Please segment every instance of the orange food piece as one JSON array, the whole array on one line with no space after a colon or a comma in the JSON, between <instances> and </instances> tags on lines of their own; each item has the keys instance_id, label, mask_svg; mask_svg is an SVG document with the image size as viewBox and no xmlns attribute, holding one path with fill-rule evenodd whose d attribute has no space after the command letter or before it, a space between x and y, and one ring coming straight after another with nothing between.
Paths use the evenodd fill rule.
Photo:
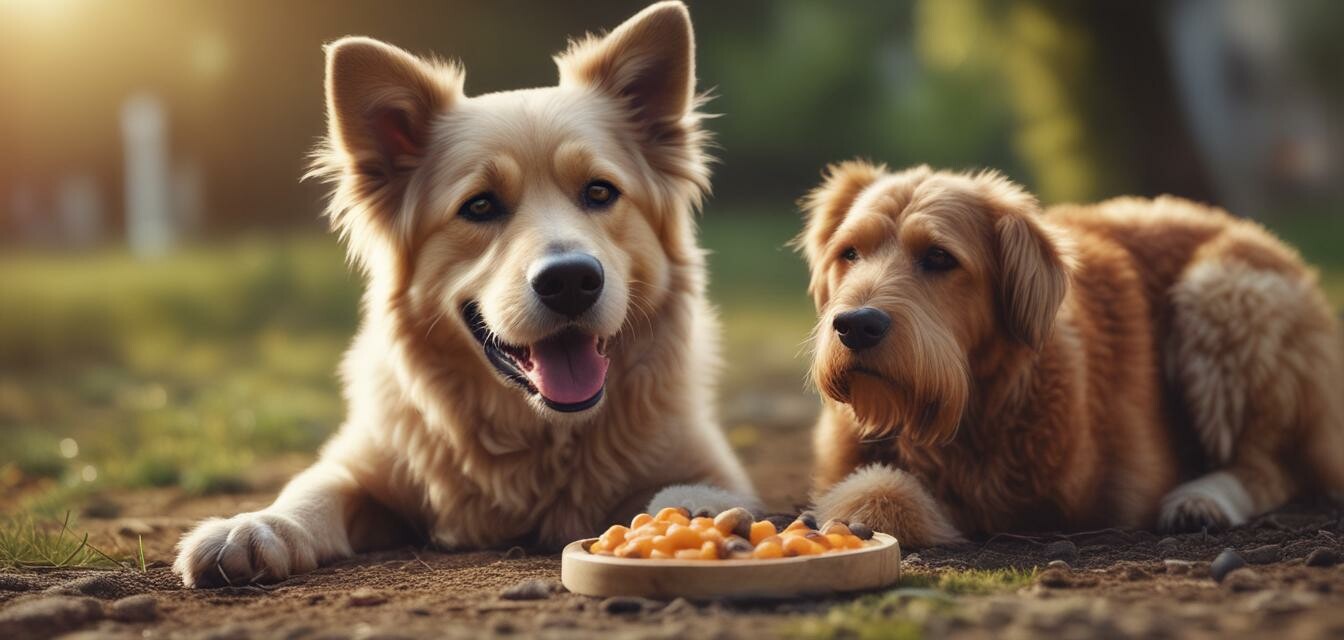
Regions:
<instances>
[{"instance_id":1,"label":"orange food piece","mask_svg":"<svg viewBox=\"0 0 1344 640\"><path fill-rule=\"evenodd\" d=\"M724 535L716 528L712 526L699 532L698 532L703 540L717 543L721 543L725 541Z\"/></svg>"},{"instance_id":2,"label":"orange food piece","mask_svg":"<svg viewBox=\"0 0 1344 640\"><path fill-rule=\"evenodd\" d=\"M651 554L655 552L664 554L666 556L670 557L677 549L671 538L665 535L659 535L652 538L652 550Z\"/></svg>"},{"instance_id":3,"label":"orange food piece","mask_svg":"<svg viewBox=\"0 0 1344 640\"><path fill-rule=\"evenodd\" d=\"M773 540L767 539L755 547L752 556L757 559L773 559L783 557L784 551L780 543Z\"/></svg>"},{"instance_id":4,"label":"orange food piece","mask_svg":"<svg viewBox=\"0 0 1344 640\"><path fill-rule=\"evenodd\" d=\"M643 537L629 538L619 547L614 550L615 555L620 557L635 558L648 558L653 548L653 536L641 536Z\"/></svg>"},{"instance_id":5,"label":"orange food piece","mask_svg":"<svg viewBox=\"0 0 1344 640\"><path fill-rule=\"evenodd\" d=\"M825 534L825 538L828 543L830 548L834 550L840 550L848 548L846 535L834 534Z\"/></svg>"},{"instance_id":6,"label":"orange food piece","mask_svg":"<svg viewBox=\"0 0 1344 640\"><path fill-rule=\"evenodd\" d=\"M790 537L785 540L783 549L784 553L791 556L812 555L816 555L825 552L825 548L813 541L801 536Z\"/></svg>"},{"instance_id":7,"label":"orange food piece","mask_svg":"<svg viewBox=\"0 0 1344 640\"><path fill-rule=\"evenodd\" d=\"M630 525L630 529L634 530L654 521L653 516L647 513L640 513L633 518Z\"/></svg>"},{"instance_id":8,"label":"orange food piece","mask_svg":"<svg viewBox=\"0 0 1344 640\"><path fill-rule=\"evenodd\" d=\"M608 541L608 544L613 547L623 542L630 530L625 526L617 524L612 526L605 532L601 535L600 539Z\"/></svg>"},{"instance_id":9,"label":"orange food piece","mask_svg":"<svg viewBox=\"0 0 1344 640\"><path fill-rule=\"evenodd\" d=\"M763 520L752 523L750 530L750 536L749 540L753 546L757 545L763 540L768 537L776 535L776 530L773 524L768 521Z\"/></svg>"},{"instance_id":10,"label":"orange food piece","mask_svg":"<svg viewBox=\"0 0 1344 640\"><path fill-rule=\"evenodd\" d=\"M715 542L709 541L705 541L701 546L699 550L699 557L703 560L719 560L719 555L718 546Z\"/></svg>"},{"instance_id":11,"label":"orange food piece","mask_svg":"<svg viewBox=\"0 0 1344 640\"><path fill-rule=\"evenodd\" d=\"M801 520L795 520L785 528L784 532L798 531L805 532L812 530Z\"/></svg>"},{"instance_id":12,"label":"orange food piece","mask_svg":"<svg viewBox=\"0 0 1344 640\"><path fill-rule=\"evenodd\" d=\"M680 560L697 560L702 559L700 555L699 549L682 549L675 552L674 557Z\"/></svg>"},{"instance_id":13,"label":"orange food piece","mask_svg":"<svg viewBox=\"0 0 1344 640\"><path fill-rule=\"evenodd\" d=\"M669 540L674 549L698 549L701 545L703 540L698 532L688 526L673 524L668 529L665 537Z\"/></svg>"},{"instance_id":14,"label":"orange food piece","mask_svg":"<svg viewBox=\"0 0 1344 640\"><path fill-rule=\"evenodd\" d=\"M604 540L600 539L590 545L588 549L590 553L602 555L601 554L609 553L608 548Z\"/></svg>"},{"instance_id":15,"label":"orange food piece","mask_svg":"<svg viewBox=\"0 0 1344 640\"><path fill-rule=\"evenodd\" d=\"M674 556L668 553L662 551L655 548L648 557L651 559L670 559L674 557Z\"/></svg>"},{"instance_id":16,"label":"orange food piece","mask_svg":"<svg viewBox=\"0 0 1344 640\"><path fill-rule=\"evenodd\" d=\"M691 528L698 530L703 530L709 528L713 528L714 523L713 519L706 517L699 517L691 519L690 524Z\"/></svg>"},{"instance_id":17,"label":"orange food piece","mask_svg":"<svg viewBox=\"0 0 1344 640\"><path fill-rule=\"evenodd\" d=\"M658 512L654 518L655 520L678 524L685 526L689 525L689 518L684 514L683 510L675 507L666 507Z\"/></svg>"}]
</instances>

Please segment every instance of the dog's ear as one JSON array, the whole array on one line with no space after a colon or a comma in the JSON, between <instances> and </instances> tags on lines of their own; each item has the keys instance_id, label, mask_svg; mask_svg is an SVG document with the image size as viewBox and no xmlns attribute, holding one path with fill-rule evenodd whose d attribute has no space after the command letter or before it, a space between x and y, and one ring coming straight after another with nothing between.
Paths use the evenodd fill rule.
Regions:
<instances>
[{"instance_id":1,"label":"dog's ear","mask_svg":"<svg viewBox=\"0 0 1344 640\"><path fill-rule=\"evenodd\" d=\"M827 297L825 273L817 267L822 257L821 252L842 222L861 192L885 174L887 167L860 160L851 160L829 165L823 171L823 181L798 202L804 217L804 229L789 243L797 250L801 251L812 270L809 292L819 301Z\"/></svg>"},{"instance_id":2,"label":"dog's ear","mask_svg":"<svg viewBox=\"0 0 1344 640\"><path fill-rule=\"evenodd\" d=\"M328 128L328 153L334 157L318 159L323 163L359 178L361 191L375 191L393 184L420 164L426 149L434 117L445 110L461 92L462 74L457 68L420 59L399 48L368 38L347 36L327 46L326 89Z\"/></svg>"},{"instance_id":3,"label":"dog's ear","mask_svg":"<svg viewBox=\"0 0 1344 640\"><path fill-rule=\"evenodd\" d=\"M682 119L692 112L695 102L694 44L692 27L687 7L678 0L651 5L619 26L604 38L590 37L574 42L566 52L555 58L561 74L561 86L588 86L625 100L638 120L656 134L664 129L677 127Z\"/></svg>"},{"instance_id":4,"label":"dog's ear","mask_svg":"<svg viewBox=\"0 0 1344 640\"><path fill-rule=\"evenodd\" d=\"M1052 329L1055 318L1068 290L1072 262L1063 243L1038 220L1039 212L1035 199L1018 190L1013 197L997 202L1005 210L995 223L999 247L1000 274L999 292L1003 321L1010 335L1033 349L1039 349Z\"/></svg>"}]
</instances>

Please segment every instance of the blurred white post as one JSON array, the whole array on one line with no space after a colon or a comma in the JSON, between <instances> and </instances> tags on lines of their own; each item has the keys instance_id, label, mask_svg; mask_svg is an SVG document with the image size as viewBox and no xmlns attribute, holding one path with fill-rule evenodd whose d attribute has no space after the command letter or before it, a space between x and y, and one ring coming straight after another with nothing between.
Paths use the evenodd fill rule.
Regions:
<instances>
[{"instance_id":1,"label":"blurred white post","mask_svg":"<svg viewBox=\"0 0 1344 640\"><path fill-rule=\"evenodd\" d=\"M123 103L121 117L125 154L126 219L128 238L132 251L137 257L148 258L164 255L176 240L171 201L171 187L168 160L166 114L161 102L154 96L140 93L129 98Z\"/></svg>"}]
</instances>

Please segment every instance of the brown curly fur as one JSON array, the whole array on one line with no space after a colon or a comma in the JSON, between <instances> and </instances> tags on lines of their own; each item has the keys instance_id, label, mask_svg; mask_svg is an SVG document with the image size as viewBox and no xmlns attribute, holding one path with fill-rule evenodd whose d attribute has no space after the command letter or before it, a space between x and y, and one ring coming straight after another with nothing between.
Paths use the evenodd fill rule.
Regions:
<instances>
[{"instance_id":1,"label":"brown curly fur","mask_svg":"<svg viewBox=\"0 0 1344 640\"><path fill-rule=\"evenodd\" d=\"M797 241L812 269L810 289L819 310L813 376L826 401L817 430L816 506L825 516L863 519L917 547L1000 531L1077 529L1100 526L1167 527L1237 524L1307 490L1340 491L1344 483L1344 410L1338 392L1344 382L1338 326L1310 271L1296 254L1259 226L1213 209L1175 198L1121 198L1090 206L1061 206L1042 213L1034 197L995 173L955 174L919 167L898 173L860 161L831 166L822 185L803 201L807 226ZM862 306L879 307L893 318L890 330L879 345L855 353L843 346L830 328L835 313ZM949 272L921 269L920 256L935 246L952 253L959 264ZM852 247L859 259L842 257Z\"/></svg>"}]
</instances>

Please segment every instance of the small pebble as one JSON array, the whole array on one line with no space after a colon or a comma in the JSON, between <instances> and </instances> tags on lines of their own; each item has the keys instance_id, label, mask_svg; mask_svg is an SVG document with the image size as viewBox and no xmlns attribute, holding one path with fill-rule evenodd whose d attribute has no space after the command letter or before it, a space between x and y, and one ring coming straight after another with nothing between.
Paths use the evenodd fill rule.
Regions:
<instances>
[{"instance_id":1,"label":"small pebble","mask_svg":"<svg viewBox=\"0 0 1344 640\"><path fill-rule=\"evenodd\" d=\"M656 607L656 603L645 598L622 596L615 596L603 600L600 605L600 610L607 614L620 615L638 614Z\"/></svg>"},{"instance_id":2,"label":"small pebble","mask_svg":"<svg viewBox=\"0 0 1344 640\"><path fill-rule=\"evenodd\" d=\"M707 517L711 518L715 516L712 511L707 508L703 507L693 512L693 517L699 518L700 517Z\"/></svg>"},{"instance_id":3,"label":"small pebble","mask_svg":"<svg viewBox=\"0 0 1344 640\"><path fill-rule=\"evenodd\" d=\"M103 617L102 605L98 600L86 597L50 596L24 601L10 605L0 611L0 638L22 638L53 637L68 633Z\"/></svg>"},{"instance_id":4,"label":"small pebble","mask_svg":"<svg viewBox=\"0 0 1344 640\"><path fill-rule=\"evenodd\" d=\"M1264 579L1258 572L1251 568L1243 566L1232 571L1225 576L1221 581L1225 587L1237 592L1256 591L1264 588Z\"/></svg>"},{"instance_id":5,"label":"small pebble","mask_svg":"<svg viewBox=\"0 0 1344 640\"><path fill-rule=\"evenodd\" d=\"M110 609L111 617L121 622L147 622L158 618L157 602L155 598L148 594L141 594L120 599L112 603Z\"/></svg>"},{"instance_id":6,"label":"small pebble","mask_svg":"<svg viewBox=\"0 0 1344 640\"><path fill-rule=\"evenodd\" d=\"M1324 547L1320 547L1315 549L1308 554L1304 562L1305 565L1311 567L1330 567L1340 563L1340 554L1332 549Z\"/></svg>"},{"instance_id":7,"label":"small pebble","mask_svg":"<svg viewBox=\"0 0 1344 640\"><path fill-rule=\"evenodd\" d=\"M1076 544L1069 540L1060 540L1047 544L1042 551L1047 559L1056 560L1063 560L1067 562L1071 562L1076 561L1078 554L1078 549Z\"/></svg>"},{"instance_id":8,"label":"small pebble","mask_svg":"<svg viewBox=\"0 0 1344 640\"><path fill-rule=\"evenodd\" d=\"M1241 555L1231 548L1228 548L1223 551L1214 559L1210 565L1210 574L1216 582L1222 582L1229 574L1238 569L1246 566L1246 562Z\"/></svg>"},{"instance_id":9,"label":"small pebble","mask_svg":"<svg viewBox=\"0 0 1344 640\"><path fill-rule=\"evenodd\" d=\"M514 546L510 548L503 554L502 559L516 559L523 558L527 556L526 550L519 546Z\"/></svg>"},{"instance_id":10,"label":"small pebble","mask_svg":"<svg viewBox=\"0 0 1344 640\"><path fill-rule=\"evenodd\" d=\"M685 615L697 612L697 609L693 603L682 597L678 597L670 602L660 610L659 615L663 617L672 617Z\"/></svg>"},{"instance_id":11,"label":"small pebble","mask_svg":"<svg viewBox=\"0 0 1344 640\"><path fill-rule=\"evenodd\" d=\"M361 607L376 606L387 602L387 597L372 589L366 588L358 588L350 593L348 600L348 605L356 607Z\"/></svg>"},{"instance_id":12,"label":"small pebble","mask_svg":"<svg viewBox=\"0 0 1344 640\"><path fill-rule=\"evenodd\" d=\"M1072 570L1072 567L1066 562L1062 560L1052 560L1047 563L1047 569L1056 569L1068 572Z\"/></svg>"},{"instance_id":13,"label":"small pebble","mask_svg":"<svg viewBox=\"0 0 1344 640\"><path fill-rule=\"evenodd\" d=\"M854 522L848 525L850 530L854 535L863 540L870 540L874 534L873 530L865 524L858 522Z\"/></svg>"},{"instance_id":14,"label":"small pebble","mask_svg":"<svg viewBox=\"0 0 1344 640\"><path fill-rule=\"evenodd\" d=\"M1283 551L1279 545L1270 544L1253 548L1242 552L1243 558L1250 564L1260 565L1265 564L1272 564L1281 560Z\"/></svg>"},{"instance_id":15,"label":"small pebble","mask_svg":"<svg viewBox=\"0 0 1344 640\"><path fill-rule=\"evenodd\" d=\"M818 528L818 522L815 514L809 511L805 511L799 515L797 519L805 524L809 528L814 530Z\"/></svg>"},{"instance_id":16,"label":"small pebble","mask_svg":"<svg viewBox=\"0 0 1344 640\"><path fill-rule=\"evenodd\" d=\"M1069 571L1055 567L1057 568L1049 568L1041 572L1038 578L1038 583L1044 586L1052 588L1064 588L1070 586L1071 582Z\"/></svg>"},{"instance_id":17,"label":"small pebble","mask_svg":"<svg viewBox=\"0 0 1344 640\"><path fill-rule=\"evenodd\" d=\"M506 600L537 600L550 598L554 592L553 584L548 580L534 579L516 584L505 589L501 592L500 597Z\"/></svg>"}]
</instances>

